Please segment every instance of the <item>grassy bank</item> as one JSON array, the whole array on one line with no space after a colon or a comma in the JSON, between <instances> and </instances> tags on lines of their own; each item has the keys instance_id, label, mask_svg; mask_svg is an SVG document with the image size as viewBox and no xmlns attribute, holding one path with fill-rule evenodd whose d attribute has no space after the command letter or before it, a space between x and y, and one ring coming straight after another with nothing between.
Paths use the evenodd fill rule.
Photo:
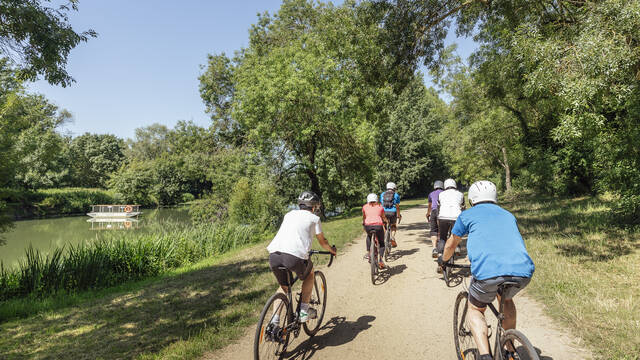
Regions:
<instances>
[{"instance_id":1,"label":"grassy bank","mask_svg":"<svg viewBox=\"0 0 640 360\"><path fill-rule=\"evenodd\" d=\"M27 297L38 298L62 291L66 293L89 289L98 289L118 285L125 282L157 275L171 269L195 262L206 257L226 252L258 241L263 238L262 234L251 226L222 224L209 224L186 227L180 224L161 223L155 225L147 232L108 233L109 236L98 241L71 247L65 251L61 247L45 257L32 248L27 248L26 257L15 270L6 270L0 266L0 301ZM4 304L0 313L0 320L21 314L8 312L14 307Z\"/></svg>"},{"instance_id":2,"label":"grassy bank","mask_svg":"<svg viewBox=\"0 0 640 360\"><path fill-rule=\"evenodd\" d=\"M600 359L637 359L640 351L640 285L637 281L640 277L640 235L638 231L618 229L608 225L607 220L613 200L605 197L585 197L566 199L536 196L526 194L510 199L504 204L517 218L530 253L536 265L534 279L526 290L545 305L547 312L572 332L580 336Z\"/></svg>"},{"instance_id":3,"label":"grassy bank","mask_svg":"<svg viewBox=\"0 0 640 360\"><path fill-rule=\"evenodd\" d=\"M7 207L8 215L16 219L25 219L42 217L61 216L76 214L84 214L91 210L91 205L100 204L110 204L116 202L112 193L106 190L99 189L77 188L49 189L32 191L26 190L4 189L0 189L0 200L7 203Z\"/></svg>"},{"instance_id":4,"label":"grassy bank","mask_svg":"<svg viewBox=\"0 0 640 360\"><path fill-rule=\"evenodd\" d=\"M168 358L185 359L196 358L204 352L220 348L231 340L240 336L246 327L254 323L263 304L276 288L275 280L271 274L266 259L266 241L224 254L207 258L197 263L177 268L159 276L138 282L129 282L114 288L61 297L52 297L32 302L33 316L0 323L0 331L6 336L0 337L0 358L20 359L43 358L66 358L70 359L97 358ZM340 249L362 232L360 216L330 220L323 224L326 237ZM316 264L327 262L327 257L318 257Z\"/></svg>"}]
</instances>

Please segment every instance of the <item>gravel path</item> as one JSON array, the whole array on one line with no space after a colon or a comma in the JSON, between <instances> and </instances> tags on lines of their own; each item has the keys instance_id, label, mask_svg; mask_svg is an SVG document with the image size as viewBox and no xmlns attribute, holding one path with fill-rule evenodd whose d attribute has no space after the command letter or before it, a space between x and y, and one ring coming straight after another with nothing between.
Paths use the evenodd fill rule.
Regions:
<instances>
[{"instance_id":1,"label":"gravel path","mask_svg":"<svg viewBox=\"0 0 640 360\"><path fill-rule=\"evenodd\" d=\"M384 278L375 286L371 284L368 264L363 259L365 249L363 236L342 251L331 268L322 269L327 278L328 302L323 326L315 337L309 339L304 332L290 344L288 358L295 359L356 359L360 358L377 359L456 359L452 333L452 318L453 306L457 293L463 289L464 283L449 289L436 271L436 264L431 257L431 247L428 238L428 225L425 220L425 206L403 211L403 221L397 234L398 246L394 251L395 259L388 262L389 267ZM559 326L542 313L541 305L529 298L525 291L514 298L518 311L518 328L523 331L538 350L543 360L588 359L593 356L581 346L578 340L564 334ZM219 351L205 354L204 359L252 359L254 328L250 327L239 341Z\"/></svg>"}]
</instances>

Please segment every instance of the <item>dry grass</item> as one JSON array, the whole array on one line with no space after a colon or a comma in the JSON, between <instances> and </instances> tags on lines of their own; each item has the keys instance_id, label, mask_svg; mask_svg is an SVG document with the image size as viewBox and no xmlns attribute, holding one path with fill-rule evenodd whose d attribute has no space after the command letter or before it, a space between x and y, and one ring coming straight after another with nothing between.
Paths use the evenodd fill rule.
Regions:
<instances>
[{"instance_id":1,"label":"dry grass","mask_svg":"<svg viewBox=\"0 0 640 360\"><path fill-rule=\"evenodd\" d=\"M615 228L607 224L611 199L606 197L585 197L566 199L524 195L507 201L504 206L513 212L517 218L527 245L528 250L536 265L536 271L533 280L527 289L529 293L546 305L547 312L584 340L600 359L637 359L640 348L640 277L640 235L637 231Z\"/></svg>"}]
</instances>

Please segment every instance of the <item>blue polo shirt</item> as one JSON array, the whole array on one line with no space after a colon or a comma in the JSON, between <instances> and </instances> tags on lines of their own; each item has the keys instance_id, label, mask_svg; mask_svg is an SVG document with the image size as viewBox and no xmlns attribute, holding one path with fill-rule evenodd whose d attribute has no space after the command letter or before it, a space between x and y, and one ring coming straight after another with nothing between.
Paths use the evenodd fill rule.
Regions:
<instances>
[{"instance_id":1,"label":"blue polo shirt","mask_svg":"<svg viewBox=\"0 0 640 360\"><path fill-rule=\"evenodd\" d=\"M531 277L535 269L533 262L527 252L515 218L510 212L493 203L482 203L464 211L458 216L451 233L461 237L468 234L467 247L468 257L471 263L471 272L476 279L483 280L499 276L510 276Z\"/></svg>"},{"instance_id":2,"label":"blue polo shirt","mask_svg":"<svg viewBox=\"0 0 640 360\"><path fill-rule=\"evenodd\" d=\"M397 211L396 206L398 204L400 204L400 196L398 193L394 193L394 196L393 203L392 207L388 208L385 207L384 210L386 212L395 212ZM380 194L380 203L383 204L384 204L384 199L383 201L384 193L386 192L384 192Z\"/></svg>"}]
</instances>

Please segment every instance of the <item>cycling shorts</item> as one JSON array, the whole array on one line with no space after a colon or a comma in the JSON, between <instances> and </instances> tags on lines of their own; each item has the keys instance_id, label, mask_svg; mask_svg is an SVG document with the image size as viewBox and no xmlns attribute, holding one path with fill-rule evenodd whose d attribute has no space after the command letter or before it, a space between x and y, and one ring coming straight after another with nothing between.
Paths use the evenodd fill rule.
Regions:
<instances>
[{"instance_id":1,"label":"cycling shorts","mask_svg":"<svg viewBox=\"0 0 640 360\"><path fill-rule=\"evenodd\" d=\"M284 267L293 272L302 280L305 279L313 268L312 261L299 258L293 255L276 251L277 252L270 253L269 258L269 265L279 284L283 286L289 286L292 279L288 279L288 271L277 268L280 267Z\"/></svg>"},{"instance_id":2,"label":"cycling shorts","mask_svg":"<svg viewBox=\"0 0 640 360\"><path fill-rule=\"evenodd\" d=\"M505 294L499 294L506 299L512 299L518 292L526 287L532 278L513 276L499 276L483 280L478 280L472 277L472 278L469 288L469 301L475 306L481 308L485 307L495 299L500 285L505 282L514 282L518 284L509 286Z\"/></svg>"},{"instance_id":3,"label":"cycling shorts","mask_svg":"<svg viewBox=\"0 0 640 360\"><path fill-rule=\"evenodd\" d=\"M396 211L390 212L385 211L385 215L388 220L390 224L394 224L394 226L397 222L397 213Z\"/></svg>"},{"instance_id":4,"label":"cycling shorts","mask_svg":"<svg viewBox=\"0 0 640 360\"><path fill-rule=\"evenodd\" d=\"M382 226L380 225L365 225L364 227L367 234L366 243L366 247L367 251L369 251L371 243L371 239L369 234L371 230L375 231L376 236L380 248L384 248L385 244L384 243L384 230Z\"/></svg>"},{"instance_id":5,"label":"cycling shorts","mask_svg":"<svg viewBox=\"0 0 640 360\"><path fill-rule=\"evenodd\" d=\"M432 209L429 222L430 222L430 236L437 236L438 234L438 218L437 220L438 213L438 209L436 208L437 209Z\"/></svg>"}]
</instances>

